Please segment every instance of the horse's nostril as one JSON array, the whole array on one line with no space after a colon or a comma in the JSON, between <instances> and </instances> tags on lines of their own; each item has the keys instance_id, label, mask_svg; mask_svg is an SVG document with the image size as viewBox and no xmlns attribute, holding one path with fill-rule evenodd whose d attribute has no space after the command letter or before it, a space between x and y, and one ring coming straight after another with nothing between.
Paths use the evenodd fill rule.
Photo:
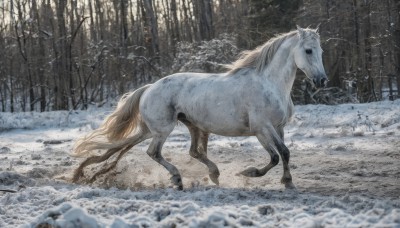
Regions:
<instances>
[{"instance_id":1,"label":"horse's nostril","mask_svg":"<svg viewBox=\"0 0 400 228\"><path fill-rule=\"evenodd\" d=\"M314 85L317 85L317 81L318 80L314 79L313 80Z\"/></svg>"},{"instance_id":2,"label":"horse's nostril","mask_svg":"<svg viewBox=\"0 0 400 228\"><path fill-rule=\"evenodd\" d=\"M321 85L323 85L324 86L327 80L324 78L322 78L321 81Z\"/></svg>"}]
</instances>

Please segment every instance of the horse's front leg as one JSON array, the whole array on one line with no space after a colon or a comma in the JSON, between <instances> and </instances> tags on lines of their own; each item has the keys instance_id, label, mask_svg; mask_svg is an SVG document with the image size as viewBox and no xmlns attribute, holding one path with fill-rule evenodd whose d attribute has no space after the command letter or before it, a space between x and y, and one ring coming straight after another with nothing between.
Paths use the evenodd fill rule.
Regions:
<instances>
[{"instance_id":1,"label":"horse's front leg","mask_svg":"<svg viewBox=\"0 0 400 228\"><path fill-rule=\"evenodd\" d=\"M262 145L267 151L270 155L271 159L270 163L268 164L264 167L260 169L253 167L248 168L240 173L243 175L249 177L257 177L264 176L268 171L279 163L279 156L271 145L271 143L273 140L270 134L267 134L261 133L256 135L257 138Z\"/></svg>"},{"instance_id":2,"label":"horse's front leg","mask_svg":"<svg viewBox=\"0 0 400 228\"><path fill-rule=\"evenodd\" d=\"M283 164L283 172L284 170L283 176L281 180L281 182L283 185L284 183L286 188L290 188L294 189L296 187L295 186L292 181L292 177L290 173L289 163L290 157L290 152L289 150L284 143L283 139L283 135L281 139L281 137L275 137L274 136L273 141L277 149L281 156Z\"/></svg>"},{"instance_id":3,"label":"horse's front leg","mask_svg":"<svg viewBox=\"0 0 400 228\"><path fill-rule=\"evenodd\" d=\"M282 127L278 127L276 130L278 134L282 141L283 143L284 141L284 128Z\"/></svg>"},{"instance_id":4,"label":"horse's front leg","mask_svg":"<svg viewBox=\"0 0 400 228\"><path fill-rule=\"evenodd\" d=\"M281 180L281 183L285 184L286 189L287 188L295 188L294 184L292 182L292 177L290 173L289 163L290 157L290 153L289 149L285 146L284 141L284 129L282 125L281 127L277 127L276 132L274 128L268 128L268 129L272 136L274 144L278 151L281 156L283 165L283 172L284 170L283 176Z\"/></svg>"},{"instance_id":5,"label":"horse's front leg","mask_svg":"<svg viewBox=\"0 0 400 228\"><path fill-rule=\"evenodd\" d=\"M290 157L290 152L284 144L283 139L283 128L279 130L279 134L276 129L272 127L267 127L256 135L259 141L263 146L271 155L271 161L268 165L261 169L258 169L253 167L249 168L242 172L243 175L253 177L263 176L273 167L279 162L279 157L275 150L274 145L281 156L283 164L283 168L284 172L280 183L284 183L286 188L296 188L292 182L292 177L290 173L289 163Z\"/></svg>"},{"instance_id":6,"label":"horse's front leg","mask_svg":"<svg viewBox=\"0 0 400 228\"><path fill-rule=\"evenodd\" d=\"M289 163L290 157L290 153L289 149L285 146L284 141L284 128L280 127L276 129L279 136L279 138L275 140L274 139L274 143L278 149L278 151L280 154L282 158L283 162L284 173L281 182L286 185L284 186L287 188L295 188L294 184L292 182L292 178L290 172Z\"/></svg>"}]
</instances>

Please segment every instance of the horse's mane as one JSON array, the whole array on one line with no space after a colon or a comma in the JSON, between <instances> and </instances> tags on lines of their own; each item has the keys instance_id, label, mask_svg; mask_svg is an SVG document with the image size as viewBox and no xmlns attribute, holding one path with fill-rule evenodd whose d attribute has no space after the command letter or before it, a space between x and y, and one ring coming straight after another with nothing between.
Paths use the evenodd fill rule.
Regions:
<instances>
[{"instance_id":1,"label":"horse's mane","mask_svg":"<svg viewBox=\"0 0 400 228\"><path fill-rule=\"evenodd\" d=\"M226 66L229 69L228 74L229 75L233 74L244 68L255 68L257 72L261 72L264 67L268 65L279 48L284 41L298 34L298 30L295 30L290 32L278 35L277 35L269 40L264 44L260 46L253 50L247 51L242 52L238 60ZM307 32L313 30L309 29L305 29Z\"/></svg>"}]
</instances>

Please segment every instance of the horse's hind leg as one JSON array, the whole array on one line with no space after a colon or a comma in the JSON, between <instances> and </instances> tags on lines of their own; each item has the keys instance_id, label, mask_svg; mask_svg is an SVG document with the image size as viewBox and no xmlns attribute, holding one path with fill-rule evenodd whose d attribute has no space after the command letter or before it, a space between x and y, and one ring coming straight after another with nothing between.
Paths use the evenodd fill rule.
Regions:
<instances>
[{"instance_id":1,"label":"horse's hind leg","mask_svg":"<svg viewBox=\"0 0 400 228\"><path fill-rule=\"evenodd\" d=\"M182 179L180 174L177 168L173 165L164 159L164 158L161 154L161 150L164 143L169 134L157 134L153 135L153 138L147 151L147 154L154 160L166 168L172 176L171 179L172 183L177 186L179 190L183 189Z\"/></svg>"},{"instance_id":2,"label":"horse's hind leg","mask_svg":"<svg viewBox=\"0 0 400 228\"><path fill-rule=\"evenodd\" d=\"M209 134L198 129L199 133L199 142L197 147L196 149L198 150L192 149L190 151L190 155L195 158L196 158L207 166L209 170L209 176L212 181L217 185L219 185L219 181L218 179L220 175L220 174L219 170L216 164L210 160L207 156L207 150L208 138Z\"/></svg>"},{"instance_id":3,"label":"horse's hind leg","mask_svg":"<svg viewBox=\"0 0 400 228\"><path fill-rule=\"evenodd\" d=\"M188 128L190 132L191 136L191 144L189 154L194 158L198 160L207 166L209 171L209 176L211 180L212 181L216 184L219 185L219 181L218 179L220 175L219 169L218 168L216 164L210 160L207 156L207 149L208 139L209 133L207 133L201 130L189 122L181 119L181 120Z\"/></svg>"},{"instance_id":4,"label":"horse's hind leg","mask_svg":"<svg viewBox=\"0 0 400 228\"><path fill-rule=\"evenodd\" d=\"M147 139L151 137L149 130L145 124L142 121L140 124L140 130L127 140L125 144L118 144L113 147L107 150L107 152L102 155L98 156L91 156L81 163L79 167L75 170L74 175L72 181L76 183L80 178L84 176L84 168L88 166L96 163L100 163L105 161L115 154L119 153L116 159L107 168L103 168L92 176L89 180L89 182L93 182L96 178L98 176L107 172L116 167L118 162L126 152L134 146Z\"/></svg>"}]
</instances>

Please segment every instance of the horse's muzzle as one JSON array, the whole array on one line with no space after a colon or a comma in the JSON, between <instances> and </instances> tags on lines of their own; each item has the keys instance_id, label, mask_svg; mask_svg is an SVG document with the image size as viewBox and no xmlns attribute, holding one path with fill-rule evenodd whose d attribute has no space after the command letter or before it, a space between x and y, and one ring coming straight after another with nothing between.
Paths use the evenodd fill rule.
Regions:
<instances>
[{"instance_id":1,"label":"horse's muzzle","mask_svg":"<svg viewBox=\"0 0 400 228\"><path fill-rule=\"evenodd\" d=\"M314 77L313 81L314 85L318 88L322 88L327 86L328 81L329 81L326 75L322 75L324 76Z\"/></svg>"}]
</instances>

